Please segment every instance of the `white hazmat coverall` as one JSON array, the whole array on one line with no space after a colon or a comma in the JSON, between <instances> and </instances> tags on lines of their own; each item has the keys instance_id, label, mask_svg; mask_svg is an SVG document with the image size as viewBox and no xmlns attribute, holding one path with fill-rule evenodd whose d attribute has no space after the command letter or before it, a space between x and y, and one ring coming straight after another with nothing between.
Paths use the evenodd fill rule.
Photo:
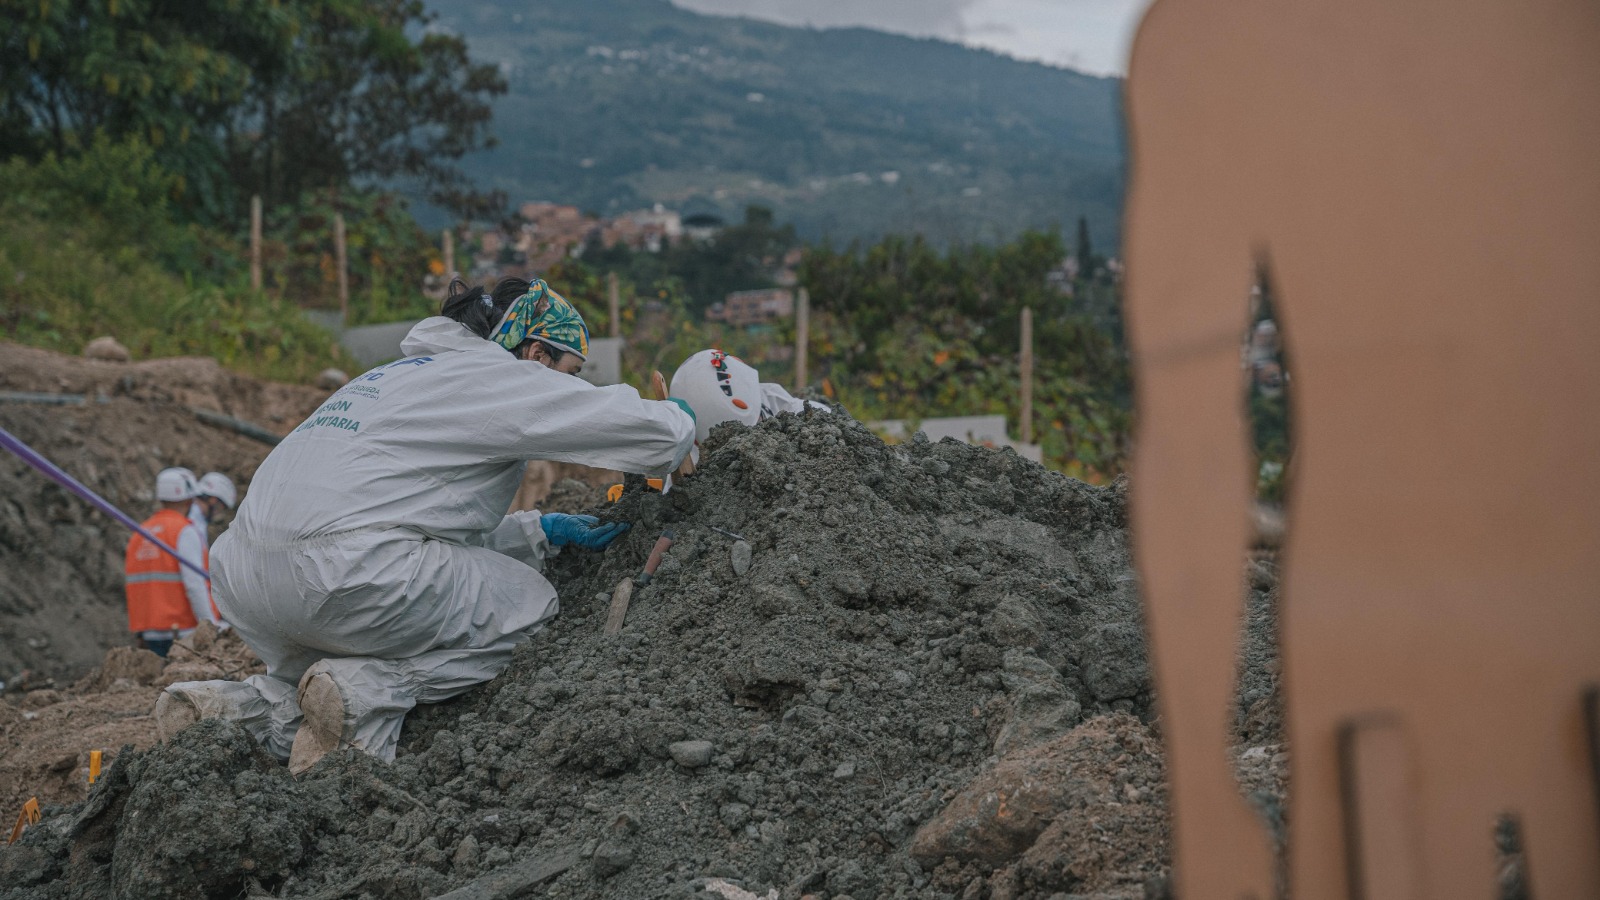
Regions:
<instances>
[{"instance_id":1,"label":"white hazmat coverall","mask_svg":"<svg viewBox=\"0 0 1600 900\"><path fill-rule=\"evenodd\" d=\"M308 668L331 675L346 701L345 740L382 759L392 761L404 714L418 703L440 702L493 677L509 663L512 650L558 612L557 592L538 571L550 549L535 511L505 516L529 459L563 461L659 477L675 469L694 442L694 421L673 403L644 400L628 386L598 387L513 355L448 318L434 316L416 325L401 345L406 358L358 377L336 393L271 452L255 475L230 529L219 538L211 555L215 597L223 615L267 665L268 672L240 682L191 682L170 687L205 715L234 719L280 758L287 758L301 719L296 690Z\"/></svg>"}]
</instances>

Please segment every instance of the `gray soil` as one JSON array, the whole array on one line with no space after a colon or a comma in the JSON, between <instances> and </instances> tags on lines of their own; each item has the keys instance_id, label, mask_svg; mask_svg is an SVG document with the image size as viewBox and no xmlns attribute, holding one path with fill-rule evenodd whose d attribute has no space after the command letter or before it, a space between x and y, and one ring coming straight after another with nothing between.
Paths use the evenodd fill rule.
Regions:
<instances>
[{"instance_id":1,"label":"gray soil","mask_svg":"<svg viewBox=\"0 0 1600 900\"><path fill-rule=\"evenodd\" d=\"M604 554L563 552L550 567L562 599L562 617L519 649L509 670L481 689L411 715L395 763L336 753L297 781L226 723L201 723L169 745L124 753L83 805L56 808L0 857L0 898L390 898L539 896L632 898L753 895L799 898L1163 896L1167 858L1164 778L1125 523L1124 483L1092 488L1005 452L946 442L887 446L847 416L810 414L714 432L697 475L663 497L631 479L623 499L594 511L634 526ZM1247 773L1265 810L1281 818L1283 754L1274 694L1270 559L1252 572L1251 637L1242 654L1239 724ZM601 633L614 587L639 571L655 539L669 526L677 538L652 584L636 590L621 634ZM993 815L984 798L1014 778L1033 783L1028 824ZM743 536L747 550L711 526Z\"/></svg>"}]
</instances>

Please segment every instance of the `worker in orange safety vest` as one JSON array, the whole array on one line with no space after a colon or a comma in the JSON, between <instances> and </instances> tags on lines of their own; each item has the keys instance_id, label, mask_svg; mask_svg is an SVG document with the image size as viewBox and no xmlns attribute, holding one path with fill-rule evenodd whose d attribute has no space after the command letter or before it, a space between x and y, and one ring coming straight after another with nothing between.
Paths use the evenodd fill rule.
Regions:
<instances>
[{"instance_id":1,"label":"worker in orange safety vest","mask_svg":"<svg viewBox=\"0 0 1600 900\"><path fill-rule=\"evenodd\" d=\"M175 557L152 544L144 535L136 534L129 540L125 560L125 582L130 630L140 638L144 647L165 658L174 640L189 635L201 620L221 623L211 599L207 578L181 565ZM157 474L156 494L162 508L141 525L184 558L208 569L208 554L205 539L186 515L199 490L192 472L186 469L168 468Z\"/></svg>"}]
</instances>

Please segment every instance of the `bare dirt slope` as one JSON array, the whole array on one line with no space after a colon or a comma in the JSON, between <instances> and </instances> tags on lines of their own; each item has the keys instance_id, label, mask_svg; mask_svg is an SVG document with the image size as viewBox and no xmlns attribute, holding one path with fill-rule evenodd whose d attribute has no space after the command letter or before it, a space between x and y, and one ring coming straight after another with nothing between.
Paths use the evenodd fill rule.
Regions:
<instances>
[{"instance_id":1,"label":"bare dirt slope","mask_svg":"<svg viewBox=\"0 0 1600 900\"><path fill-rule=\"evenodd\" d=\"M7 343L0 345L0 391L83 395L84 404L60 406L0 400L1 425L138 521L152 514L154 476L163 467L181 465L199 472L222 471L244 489L270 447L225 429L199 421L191 409L204 409L252 422L277 433L287 432L325 398L325 390L266 382L229 372L209 358L178 358L125 363L90 360ZM12 679L23 669L60 680L73 678L100 662L107 647L128 643L122 577L127 530L7 453L0 454L0 679Z\"/></svg>"},{"instance_id":2,"label":"bare dirt slope","mask_svg":"<svg viewBox=\"0 0 1600 900\"><path fill-rule=\"evenodd\" d=\"M220 679L239 680L264 670L252 652L232 633L217 634L208 623L175 644L166 661L134 646L109 649L100 665L70 686L9 693L0 703L0 817L14 815L31 796L45 806L81 802L87 797L90 753L99 749L108 768L125 749L143 749L157 742L151 713L161 688L178 681Z\"/></svg>"}]
</instances>

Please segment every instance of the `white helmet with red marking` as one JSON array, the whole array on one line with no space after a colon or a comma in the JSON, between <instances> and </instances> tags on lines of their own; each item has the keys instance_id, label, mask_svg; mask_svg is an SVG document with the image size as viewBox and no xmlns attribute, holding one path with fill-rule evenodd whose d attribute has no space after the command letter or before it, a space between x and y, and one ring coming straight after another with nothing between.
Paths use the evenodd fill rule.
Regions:
<instances>
[{"instance_id":1,"label":"white helmet with red marking","mask_svg":"<svg viewBox=\"0 0 1600 900\"><path fill-rule=\"evenodd\" d=\"M690 356L672 375L669 391L671 395L688 403L695 413L697 440L704 442L715 426L731 420L754 426L759 421L762 402L758 371L737 358L717 350L705 350Z\"/></svg>"}]
</instances>

